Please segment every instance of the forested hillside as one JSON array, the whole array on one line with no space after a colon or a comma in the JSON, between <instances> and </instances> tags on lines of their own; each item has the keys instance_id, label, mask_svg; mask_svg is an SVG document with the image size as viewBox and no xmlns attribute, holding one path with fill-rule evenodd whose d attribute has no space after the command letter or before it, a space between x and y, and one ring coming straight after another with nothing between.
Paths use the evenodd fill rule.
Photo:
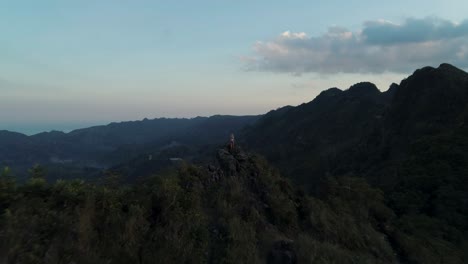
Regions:
<instances>
[{"instance_id":1,"label":"forested hillside","mask_svg":"<svg viewBox=\"0 0 468 264\"><path fill-rule=\"evenodd\" d=\"M109 178L101 185L93 185L80 180L64 181L48 184L39 170L35 170L30 180L25 185L15 185L5 170L2 174L0 204L1 213L0 230L2 262L13 263L152 263L156 262L167 263L349 263L394 263L400 258L389 239L388 234L400 233L392 226L396 216L384 203L382 192L372 188L360 178L331 178L323 183L324 194L319 198L310 197L299 190L261 158L238 150L232 151L221 149L218 154L219 163L204 167L184 164L179 169L149 178L144 184L119 186L114 178ZM459 253L449 259L461 259Z\"/></svg>"}]
</instances>

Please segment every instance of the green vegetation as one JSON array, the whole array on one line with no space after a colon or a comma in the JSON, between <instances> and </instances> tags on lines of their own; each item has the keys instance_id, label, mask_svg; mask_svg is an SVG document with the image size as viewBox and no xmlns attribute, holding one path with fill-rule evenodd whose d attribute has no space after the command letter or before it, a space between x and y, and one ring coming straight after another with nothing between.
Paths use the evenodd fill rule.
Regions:
<instances>
[{"instance_id":1,"label":"green vegetation","mask_svg":"<svg viewBox=\"0 0 468 264\"><path fill-rule=\"evenodd\" d=\"M468 182L466 178L468 174L468 129L463 127L446 134L423 138L413 145L409 156L403 163L399 169L400 179L396 187L388 193L389 203L399 216L397 224L400 231L395 233L395 241L402 247L402 252L408 260L417 263L429 263L438 259L440 263L464 263L468 258Z\"/></svg>"},{"instance_id":2,"label":"green vegetation","mask_svg":"<svg viewBox=\"0 0 468 264\"><path fill-rule=\"evenodd\" d=\"M392 263L399 261L413 263L463 263L463 249L467 244L458 230L439 219L413 213L397 214L386 205L383 192L368 185L363 178L338 177L328 179L322 183L320 196L312 197L296 188L260 157L248 156L247 160L236 160L239 165L235 173L229 176L222 168L212 169L185 164L178 169L148 178L144 183L124 186L115 183L115 175L106 176L103 184L97 185L78 180L59 180L51 185L44 180L44 170L36 165L31 171L31 177L25 184L15 185L8 167L2 171L0 182L0 255L5 263L243 263Z\"/></svg>"},{"instance_id":3,"label":"green vegetation","mask_svg":"<svg viewBox=\"0 0 468 264\"><path fill-rule=\"evenodd\" d=\"M331 179L324 184L328 194L321 199L308 197L294 187L259 157L252 156L243 162L234 176L225 176L222 170L214 171L191 165L184 165L177 171L172 171L149 178L145 183L132 186L116 186L112 184L95 185L79 180L60 180L50 185L40 176L43 170L37 167L31 170L32 176L25 184L17 186L10 178L8 168L3 171L0 182L1 192L0 201L1 207L0 234L2 262L10 263L126 263L264 263L268 260L275 261L285 256L300 263L391 263L395 261L392 248L379 229L379 224L390 221L394 214L384 205L381 192L370 187L362 180L353 178ZM277 247L278 242L285 244L285 248Z\"/></svg>"}]
</instances>

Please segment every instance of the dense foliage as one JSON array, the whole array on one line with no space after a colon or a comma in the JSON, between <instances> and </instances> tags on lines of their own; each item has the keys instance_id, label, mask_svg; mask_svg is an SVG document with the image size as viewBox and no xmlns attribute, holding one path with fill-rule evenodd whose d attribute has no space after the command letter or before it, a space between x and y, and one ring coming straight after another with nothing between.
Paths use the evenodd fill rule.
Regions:
<instances>
[{"instance_id":1,"label":"dense foliage","mask_svg":"<svg viewBox=\"0 0 468 264\"><path fill-rule=\"evenodd\" d=\"M203 167L185 164L179 168L146 179L144 183L124 186L119 184L117 175L110 175L97 185L78 180L61 180L49 185L44 179L44 171L39 167L31 168L31 176L26 184L15 185L7 168L3 171L0 182L0 242L0 261L8 263L253 263L394 263L398 261L414 263L463 263L463 252L460 246L467 242L456 230L436 219L423 215L404 213L396 214L385 203L383 192L368 185L364 179L346 177L330 178L321 183L321 195L313 197L296 188L258 156L244 154L240 156L230 153L220 158L233 162L234 168L221 159L219 166Z\"/></svg>"},{"instance_id":2,"label":"dense foliage","mask_svg":"<svg viewBox=\"0 0 468 264\"><path fill-rule=\"evenodd\" d=\"M394 214L383 204L383 193L370 187L360 179L331 179L323 185L328 191L322 199L308 197L293 187L263 160L252 155L245 161L239 161L240 166L234 174L222 169L208 169L191 165L182 165L178 171L172 171L149 178L145 183L132 186L116 186L111 179L101 185L93 185L80 180L68 181L60 180L50 185L43 179L39 168L31 169L32 177L24 185L15 185L5 169L0 182L1 192L1 261L11 263L137 263L264 263L268 260L274 263L283 263L284 259L301 263L359 262L364 263L391 263L395 261L394 253L384 234L379 231L382 223L390 221Z\"/></svg>"}]
</instances>

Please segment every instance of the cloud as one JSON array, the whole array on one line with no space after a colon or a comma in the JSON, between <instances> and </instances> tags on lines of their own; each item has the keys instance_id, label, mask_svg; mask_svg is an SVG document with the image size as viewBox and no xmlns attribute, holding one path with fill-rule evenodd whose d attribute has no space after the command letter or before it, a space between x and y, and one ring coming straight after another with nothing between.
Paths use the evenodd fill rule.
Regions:
<instances>
[{"instance_id":1,"label":"cloud","mask_svg":"<svg viewBox=\"0 0 468 264\"><path fill-rule=\"evenodd\" d=\"M253 70L290 73L298 75L310 72L323 73L327 74L340 72L347 73L380 73L385 72L406 73L418 67L448 62L463 68L468 67L468 19L458 24L447 20L432 17L422 19L408 18L401 25L384 20L368 21L363 24L363 29L355 33L342 27L331 27L324 35L312 37L303 32L296 33L287 31L270 41L257 41L253 47L254 54L250 56L245 56L241 59L248 70Z\"/></svg>"}]
</instances>

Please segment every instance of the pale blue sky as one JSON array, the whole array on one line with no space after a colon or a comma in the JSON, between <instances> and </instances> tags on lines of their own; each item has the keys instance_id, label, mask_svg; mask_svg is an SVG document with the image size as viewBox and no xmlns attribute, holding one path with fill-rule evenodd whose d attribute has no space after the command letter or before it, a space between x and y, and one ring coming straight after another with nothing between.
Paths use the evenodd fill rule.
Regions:
<instances>
[{"instance_id":1,"label":"pale blue sky","mask_svg":"<svg viewBox=\"0 0 468 264\"><path fill-rule=\"evenodd\" d=\"M53 129L65 130L113 121L160 117L191 117L199 115L228 114L259 114L284 105L295 105L312 100L321 90L336 86L343 89L358 81L372 80L384 91L391 82L398 82L419 66L429 65L436 66L446 61L465 69L468 64L467 29L468 1L399 1L335 1L151 1L85 0L75 1L29 0L0 1L0 128L30 133ZM405 38L406 34L420 36L414 32L421 32L421 39ZM389 34L395 34L395 38L388 38Z\"/></svg>"}]
</instances>

